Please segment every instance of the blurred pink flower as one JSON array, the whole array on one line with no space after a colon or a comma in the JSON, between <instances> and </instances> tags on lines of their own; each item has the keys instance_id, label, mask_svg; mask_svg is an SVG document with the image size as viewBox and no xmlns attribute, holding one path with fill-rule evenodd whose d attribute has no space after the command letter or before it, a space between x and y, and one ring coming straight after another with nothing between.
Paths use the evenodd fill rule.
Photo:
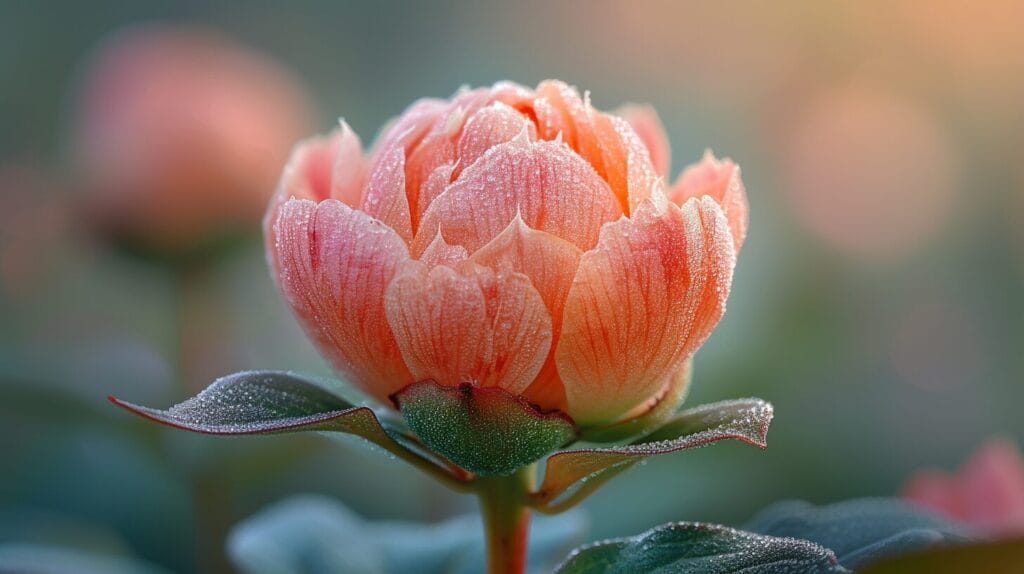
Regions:
<instances>
[{"instance_id":1,"label":"blurred pink flower","mask_svg":"<svg viewBox=\"0 0 1024 574\"><path fill-rule=\"evenodd\" d=\"M785 178L784 193L798 222L828 246L842 254L865 260L892 261L915 252L936 236L955 212L958 172L957 155L944 128L920 103L864 82L855 81L823 92L802 108L779 129L781 159Z\"/></svg>"},{"instance_id":2,"label":"blurred pink flower","mask_svg":"<svg viewBox=\"0 0 1024 574\"><path fill-rule=\"evenodd\" d=\"M725 309L734 263L746 231L747 205L737 166L708 155L669 189L664 183L669 151L659 120L650 108L627 114L640 129L620 117L595 110L575 89L559 81L543 81L534 91L512 83L459 92L450 100L419 100L387 128L367 158L357 137L344 123L333 134L301 143L293 154L265 220L268 253L280 287L309 334L342 374L382 401L415 381L430 379L449 386L469 381L524 396L546 410L560 409L583 425L611 422L658 396L713 330Z\"/></svg>"},{"instance_id":3,"label":"blurred pink flower","mask_svg":"<svg viewBox=\"0 0 1024 574\"><path fill-rule=\"evenodd\" d=\"M973 527L981 533L995 537L1011 537L1024 535L1024 459L1016 445L1010 440L997 438L988 441L979 448L958 474L952 475L936 471L924 471L911 478L904 488L904 497L922 506L934 510Z\"/></svg>"},{"instance_id":4,"label":"blurred pink flower","mask_svg":"<svg viewBox=\"0 0 1024 574\"><path fill-rule=\"evenodd\" d=\"M120 32L106 42L87 68L79 100L73 151L83 186L88 189L87 204L90 215L110 233L164 249L189 249L216 235L257 223L291 145L311 124L309 99L294 79L272 61L207 30L188 28L144 26Z\"/></svg>"}]
</instances>

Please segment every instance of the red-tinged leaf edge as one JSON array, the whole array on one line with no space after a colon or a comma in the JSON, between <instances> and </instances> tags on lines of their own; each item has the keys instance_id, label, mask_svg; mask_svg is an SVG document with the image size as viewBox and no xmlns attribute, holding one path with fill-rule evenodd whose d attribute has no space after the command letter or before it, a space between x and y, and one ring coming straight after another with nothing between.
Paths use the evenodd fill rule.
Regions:
<instances>
[{"instance_id":1,"label":"red-tinged leaf edge","mask_svg":"<svg viewBox=\"0 0 1024 574\"><path fill-rule=\"evenodd\" d=\"M580 501L609 479L647 457L675 452L698 447L722 440L733 439L766 449L766 437L773 414L773 406L759 399L739 399L704 405L683 411L646 436L623 446L581 448L557 452L547 457L543 481L531 498L533 506L542 512L560 512Z\"/></svg>"},{"instance_id":2,"label":"red-tinged leaf edge","mask_svg":"<svg viewBox=\"0 0 1024 574\"><path fill-rule=\"evenodd\" d=\"M466 383L456 386L441 385L431 381L423 381L408 386L392 396L410 429L422 443L460 467L479 476L507 476L576 438L576 427L568 416L560 412L543 413L523 398L496 387L479 387Z\"/></svg>"}]
</instances>

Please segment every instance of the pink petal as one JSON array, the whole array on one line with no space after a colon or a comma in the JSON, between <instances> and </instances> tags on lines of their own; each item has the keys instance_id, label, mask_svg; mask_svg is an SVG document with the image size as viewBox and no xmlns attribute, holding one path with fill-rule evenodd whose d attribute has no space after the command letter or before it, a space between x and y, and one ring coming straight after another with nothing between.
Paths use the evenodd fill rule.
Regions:
<instances>
[{"instance_id":1,"label":"pink petal","mask_svg":"<svg viewBox=\"0 0 1024 574\"><path fill-rule=\"evenodd\" d=\"M668 192L669 200L680 205L690 198L707 195L715 199L722 207L729 221L736 251L739 252L746 235L748 226L748 205L745 189L740 176L740 168L730 159L717 160L709 149L701 161L686 168Z\"/></svg>"},{"instance_id":2,"label":"pink petal","mask_svg":"<svg viewBox=\"0 0 1024 574\"><path fill-rule=\"evenodd\" d=\"M507 228L490 242L473 254L472 261L499 270L509 269L527 276L542 298L552 319L553 340L557 342L561 328L563 306L577 269L582 252L574 245L550 234L530 228L518 216ZM565 395L554 361L555 346L553 345L537 378L524 393L526 397L546 410L565 409Z\"/></svg>"},{"instance_id":3,"label":"pink petal","mask_svg":"<svg viewBox=\"0 0 1024 574\"><path fill-rule=\"evenodd\" d=\"M962 474L964 508L967 520L979 526L986 532L997 535L1024 535L1024 460L1014 444L1004 439L993 439L984 444L968 463Z\"/></svg>"},{"instance_id":4,"label":"pink petal","mask_svg":"<svg viewBox=\"0 0 1024 574\"><path fill-rule=\"evenodd\" d=\"M387 317L406 362L415 380L431 379L450 386L471 380L480 386L498 386L512 393L521 393L536 376L551 345L551 320L539 295L524 275L511 272L499 272L468 262L452 267L440 265L430 269L421 262L415 261L406 264L389 286L386 296Z\"/></svg>"},{"instance_id":5,"label":"pink petal","mask_svg":"<svg viewBox=\"0 0 1024 574\"><path fill-rule=\"evenodd\" d=\"M641 205L632 219L622 219L603 228L597 248L584 254L564 307L564 322L555 357L566 391L569 413L579 424L609 423L658 392L667 376L698 349L722 316L730 287L735 255L724 214L712 199L690 201L680 207L670 203L660 214L650 202Z\"/></svg>"},{"instance_id":6,"label":"pink petal","mask_svg":"<svg viewBox=\"0 0 1024 574\"><path fill-rule=\"evenodd\" d=\"M406 194L405 175L405 153L401 146L396 146L379 157L369 177L360 209L375 218L383 222L396 231L407 243L412 241L413 236L409 204Z\"/></svg>"},{"instance_id":7,"label":"pink petal","mask_svg":"<svg viewBox=\"0 0 1024 574\"><path fill-rule=\"evenodd\" d=\"M619 206L607 185L586 162L564 145L556 142L529 142L518 139L495 146L471 166L432 203L421 223L426 230L438 225L447 242L464 246L471 254L502 232L518 213L529 227L553 234L586 250L595 245L601 225L618 217L621 213ZM432 237L418 237L412 250L419 252Z\"/></svg>"},{"instance_id":8,"label":"pink petal","mask_svg":"<svg viewBox=\"0 0 1024 574\"><path fill-rule=\"evenodd\" d=\"M282 204L272 225L275 239L268 247L276 277L283 294L306 331L317 344L320 350L344 376L383 402L389 395L412 381L386 319L384 305L384 292L400 264L409 259L405 243L392 229L339 201L328 199L318 204L306 199L291 199Z\"/></svg>"},{"instance_id":9,"label":"pink petal","mask_svg":"<svg viewBox=\"0 0 1024 574\"><path fill-rule=\"evenodd\" d=\"M464 169L470 166L488 150L498 144L508 142L526 130L531 140L536 140L536 129L532 122L520 113L503 103L495 102L474 114L466 123L458 144L459 167L456 171L456 175Z\"/></svg>"},{"instance_id":10,"label":"pink petal","mask_svg":"<svg viewBox=\"0 0 1024 574\"><path fill-rule=\"evenodd\" d=\"M662 180L654 169L647 147L624 119L594 111L592 111L595 133L604 159L605 175L614 191L627 205L629 213L643 202L652 201L658 208L662 208L665 202Z\"/></svg>"},{"instance_id":11,"label":"pink petal","mask_svg":"<svg viewBox=\"0 0 1024 574\"><path fill-rule=\"evenodd\" d=\"M451 245L446 242L440 233L435 233L433 239L418 259L430 268L440 265L454 266L455 264L468 258L468 253L464 247L456 245Z\"/></svg>"},{"instance_id":12,"label":"pink petal","mask_svg":"<svg viewBox=\"0 0 1024 574\"><path fill-rule=\"evenodd\" d=\"M436 197L443 193L452 180L452 176L454 169L454 164L445 164L436 168L423 183L417 195L417 204L413 217L414 231L419 234L419 221L424 213Z\"/></svg>"},{"instance_id":13,"label":"pink petal","mask_svg":"<svg viewBox=\"0 0 1024 574\"><path fill-rule=\"evenodd\" d=\"M648 105L625 105L614 113L627 121L647 148L654 168L657 174L663 177L667 177L670 169L671 152L669 140L659 117L654 108Z\"/></svg>"}]
</instances>

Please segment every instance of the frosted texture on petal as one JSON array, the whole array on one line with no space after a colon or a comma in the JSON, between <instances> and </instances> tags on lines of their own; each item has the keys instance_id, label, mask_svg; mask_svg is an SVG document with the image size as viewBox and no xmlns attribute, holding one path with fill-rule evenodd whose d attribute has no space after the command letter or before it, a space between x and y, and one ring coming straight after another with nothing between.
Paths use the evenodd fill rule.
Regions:
<instances>
[{"instance_id":1,"label":"frosted texture on petal","mask_svg":"<svg viewBox=\"0 0 1024 574\"><path fill-rule=\"evenodd\" d=\"M495 269L509 269L526 275L540 294L552 318L553 341L557 341L561 330L563 304L577 270L582 252L572 244L550 234L529 228L518 216L506 229L493 240L473 254L472 260ZM555 346L553 345L538 376L525 393L528 399L546 409L565 409L565 395L554 361Z\"/></svg>"},{"instance_id":2,"label":"frosted texture on petal","mask_svg":"<svg viewBox=\"0 0 1024 574\"><path fill-rule=\"evenodd\" d=\"M748 222L748 205L745 188L740 177L740 168L730 159L717 160L709 149L700 162L687 167L681 174L669 192L669 200L680 205L692 197L710 196L719 203L726 215L730 225L736 251L739 252L747 232Z\"/></svg>"},{"instance_id":3,"label":"frosted texture on petal","mask_svg":"<svg viewBox=\"0 0 1024 574\"><path fill-rule=\"evenodd\" d=\"M585 250L595 245L601 225L618 217L622 213L619 205L606 184L589 165L565 145L555 142L528 142L517 139L493 148L471 166L434 201L422 221L423 227L439 225L447 242L463 245L472 253L503 231L518 213L530 227L555 235Z\"/></svg>"},{"instance_id":4,"label":"frosted texture on petal","mask_svg":"<svg viewBox=\"0 0 1024 574\"><path fill-rule=\"evenodd\" d=\"M681 207L670 204L660 213L649 203L642 204L633 219L624 219L604 227L598 247L584 255L565 304L562 332L556 351L556 362L566 390L570 415L580 424L613 420L658 391L666 376L692 355L719 321L730 287L735 255L724 214L712 199L690 201Z\"/></svg>"},{"instance_id":5,"label":"frosted texture on petal","mask_svg":"<svg viewBox=\"0 0 1024 574\"><path fill-rule=\"evenodd\" d=\"M663 177L667 177L669 172L671 160L671 150L669 141L664 128L658 115L654 108L648 105L634 105L622 106L615 114L628 122L648 150L652 164L657 174Z\"/></svg>"},{"instance_id":6,"label":"frosted texture on petal","mask_svg":"<svg viewBox=\"0 0 1024 574\"><path fill-rule=\"evenodd\" d=\"M337 369L356 384L383 401L393 392L412 381L386 319L384 308L384 291L400 264L408 259L407 249L402 239L390 228L337 200L326 200L317 204L310 200L292 199L282 205L273 224L276 240L271 250L280 288L308 334Z\"/></svg>"},{"instance_id":7,"label":"frosted texture on petal","mask_svg":"<svg viewBox=\"0 0 1024 574\"><path fill-rule=\"evenodd\" d=\"M364 196L360 207L362 211L386 224L397 232L408 244L413 238L409 205L406 194L404 152L401 147L396 146L382 155L375 165L367 183Z\"/></svg>"},{"instance_id":8,"label":"frosted texture on petal","mask_svg":"<svg viewBox=\"0 0 1024 574\"><path fill-rule=\"evenodd\" d=\"M499 272L468 262L452 267L440 265L430 269L419 261L413 261L405 265L389 286L386 297L387 317L407 365L416 380L432 379L442 384L453 385L469 381L481 386L499 386L512 393L521 393L536 376L551 345L551 320L539 295L524 275L510 272Z\"/></svg>"}]
</instances>

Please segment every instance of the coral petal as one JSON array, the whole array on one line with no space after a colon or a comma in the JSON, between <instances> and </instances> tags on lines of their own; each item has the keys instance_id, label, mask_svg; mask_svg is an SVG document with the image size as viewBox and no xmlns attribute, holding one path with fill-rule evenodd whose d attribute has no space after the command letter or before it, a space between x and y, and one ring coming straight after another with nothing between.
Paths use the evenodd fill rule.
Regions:
<instances>
[{"instance_id":1,"label":"coral petal","mask_svg":"<svg viewBox=\"0 0 1024 574\"><path fill-rule=\"evenodd\" d=\"M470 381L481 387L498 386L514 394L522 392L536 376L551 345L551 320L540 297L526 276L511 272L499 272L468 262L452 267L439 265L431 269L417 260L406 264L389 286L386 296L387 317L409 368L416 380L430 379L448 386Z\"/></svg>"},{"instance_id":2,"label":"coral petal","mask_svg":"<svg viewBox=\"0 0 1024 574\"><path fill-rule=\"evenodd\" d=\"M273 223L275 242L270 247L270 254L282 292L307 332L337 369L359 386L384 402L393 392L412 381L386 319L384 305L384 291L401 263L408 260L407 248L401 238L391 229L362 212L354 210L342 202L329 199L317 204L307 199L292 199L282 204Z\"/></svg>"},{"instance_id":3,"label":"coral petal","mask_svg":"<svg viewBox=\"0 0 1024 574\"><path fill-rule=\"evenodd\" d=\"M555 142L534 142L517 140L495 146L471 166L434 201L423 218L422 225L439 225L444 238L451 243L463 245L471 254L502 232L518 213L530 227L555 235L574 244L581 249L588 249L596 244L600 228L604 223L615 220L621 213L620 207L607 185L584 160L563 144Z\"/></svg>"},{"instance_id":4,"label":"coral petal","mask_svg":"<svg viewBox=\"0 0 1024 574\"><path fill-rule=\"evenodd\" d=\"M578 272L565 303L563 326L555 357L566 391L569 413L580 425L614 420L656 393L670 373L691 356L710 333L723 313L736 260L725 216L717 204L709 198L691 201L680 207L670 203L661 213L650 203L641 204L633 219L624 219L604 227L597 248L583 255Z\"/></svg>"},{"instance_id":5,"label":"coral petal","mask_svg":"<svg viewBox=\"0 0 1024 574\"><path fill-rule=\"evenodd\" d=\"M746 236L748 225L748 205L745 188L742 182L739 166L730 159L717 160L709 149L701 161L688 167L684 170L668 192L669 200L680 206L691 198L707 195L713 198L720 204L728 219L736 250L738 253Z\"/></svg>"},{"instance_id":6,"label":"coral petal","mask_svg":"<svg viewBox=\"0 0 1024 574\"><path fill-rule=\"evenodd\" d=\"M405 152L400 146L396 146L379 157L369 177L361 204L361 210L391 227L409 244L413 237L409 204L406 194L405 175Z\"/></svg>"},{"instance_id":7,"label":"coral petal","mask_svg":"<svg viewBox=\"0 0 1024 574\"><path fill-rule=\"evenodd\" d=\"M663 125L656 111L650 105L639 105L633 104L622 107L614 113L628 122L648 150L652 164L657 174L663 177L667 177L670 169L671 155L670 144Z\"/></svg>"},{"instance_id":8,"label":"coral petal","mask_svg":"<svg viewBox=\"0 0 1024 574\"><path fill-rule=\"evenodd\" d=\"M473 254L472 261L500 270L509 269L526 275L540 294L552 318L553 340L557 342L561 328L563 306L577 269L582 252L574 245L550 234L529 228L518 216L506 229L493 240ZM547 410L565 409L565 395L554 361L555 346L552 346L539 375L526 391L525 397Z\"/></svg>"},{"instance_id":9,"label":"coral petal","mask_svg":"<svg viewBox=\"0 0 1024 574\"><path fill-rule=\"evenodd\" d=\"M493 146L510 141L525 130L532 140L536 139L536 129L532 122L516 110L501 102L496 102L478 111L468 120L461 135L458 146L459 168L456 173L471 165Z\"/></svg>"}]
</instances>

